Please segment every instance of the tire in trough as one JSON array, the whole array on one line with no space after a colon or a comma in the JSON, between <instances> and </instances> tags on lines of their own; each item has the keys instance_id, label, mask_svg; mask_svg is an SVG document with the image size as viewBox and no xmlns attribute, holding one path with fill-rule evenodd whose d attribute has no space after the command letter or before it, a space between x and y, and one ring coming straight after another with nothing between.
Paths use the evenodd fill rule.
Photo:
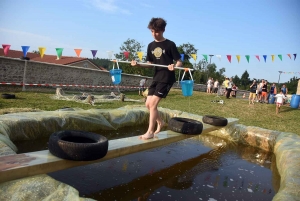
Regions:
<instances>
[{"instance_id":1,"label":"tire in trough","mask_svg":"<svg viewBox=\"0 0 300 201\"><path fill-rule=\"evenodd\" d=\"M60 158L67 159L67 160L84 161L96 160L102 158L107 154L108 148L108 141L106 137L91 132L71 130L66 130L64 131L59 131L51 134L48 146L50 153Z\"/></svg>"},{"instance_id":2,"label":"tire in trough","mask_svg":"<svg viewBox=\"0 0 300 201\"><path fill-rule=\"evenodd\" d=\"M15 99L15 95L13 94L3 94L0 96L4 99Z\"/></svg>"},{"instance_id":3,"label":"tire in trough","mask_svg":"<svg viewBox=\"0 0 300 201\"><path fill-rule=\"evenodd\" d=\"M203 125L202 122L191 119L178 117L173 117L175 118L171 118L168 123L168 129L170 129L170 130L184 134L188 134L193 135L201 134L203 129Z\"/></svg>"},{"instance_id":4,"label":"tire in trough","mask_svg":"<svg viewBox=\"0 0 300 201\"><path fill-rule=\"evenodd\" d=\"M204 115L202 119L203 123L204 123L216 126L226 126L228 124L228 120L226 118L217 116L209 115L205 115L205 117Z\"/></svg>"}]
</instances>

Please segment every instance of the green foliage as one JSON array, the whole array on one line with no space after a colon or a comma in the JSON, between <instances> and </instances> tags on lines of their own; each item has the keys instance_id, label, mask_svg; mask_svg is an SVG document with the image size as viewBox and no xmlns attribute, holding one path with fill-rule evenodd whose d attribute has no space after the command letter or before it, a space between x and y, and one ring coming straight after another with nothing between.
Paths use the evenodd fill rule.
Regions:
<instances>
[{"instance_id":1,"label":"green foliage","mask_svg":"<svg viewBox=\"0 0 300 201\"><path fill-rule=\"evenodd\" d=\"M89 59L89 61L90 61L96 65L99 66L103 67L108 70L111 69L113 64L112 63L109 59L101 59L97 57L98 58Z\"/></svg>"},{"instance_id":2,"label":"green foliage","mask_svg":"<svg viewBox=\"0 0 300 201\"><path fill-rule=\"evenodd\" d=\"M298 81L300 78L298 78L294 76L294 77L290 79L291 80L286 83L286 87L288 88L288 93L291 94L296 94L297 91Z\"/></svg>"},{"instance_id":3,"label":"green foliage","mask_svg":"<svg viewBox=\"0 0 300 201\"><path fill-rule=\"evenodd\" d=\"M240 81L240 85L242 86L238 88L247 90L249 89L249 85L251 82L250 77L249 79L249 74L246 69L245 71L242 75Z\"/></svg>"}]
</instances>

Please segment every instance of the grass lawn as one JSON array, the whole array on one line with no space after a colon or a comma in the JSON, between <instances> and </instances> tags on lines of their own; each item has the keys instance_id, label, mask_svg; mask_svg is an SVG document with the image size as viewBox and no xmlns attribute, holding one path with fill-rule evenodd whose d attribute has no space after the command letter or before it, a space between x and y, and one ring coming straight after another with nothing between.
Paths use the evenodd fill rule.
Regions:
<instances>
[{"instance_id":1,"label":"grass lawn","mask_svg":"<svg viewBox=\"0 0 300 201\"><path fill-rule=\"evenodd\" d=\"M166 99L164 99L160 102L159 107L167 108L175 110L178 110L200 115L214 115L226 117L231 117L239 119L239 123L248 126L255 126L268 129L296 133L300 135L300 110L291 108L287 106L282 106L279 116L275 114L275 104L265 104L257 103L253 105L249 105L248 100L236 98L227 99L223 96L219 96L224 100L225 104L211 103L212 100L217 100L216 96L212 94L207 94L203 92L194 91L193 96L188 97L184 97L180 89L172 89ZM86 109L96 108L100 109L117 108L127 105L144 105L144 102L139 102L127 101L123 102L119 101L103 102L95 104L95 106L71 101L57 100L49 98L56 93L30 92L14 92L16 99L4 99L0 98L0 115L7 113L16 112L37 111L41 110L50 111L56 110L65 107L70 107ZM122 92L125 93L127 98L134 99L142 99L142 97L138 96L138 92ZM107 92L102 94L108 95L110 93ZM3 93L12 93L10 92L0 92Z\"/></svg>"}]
</instances>

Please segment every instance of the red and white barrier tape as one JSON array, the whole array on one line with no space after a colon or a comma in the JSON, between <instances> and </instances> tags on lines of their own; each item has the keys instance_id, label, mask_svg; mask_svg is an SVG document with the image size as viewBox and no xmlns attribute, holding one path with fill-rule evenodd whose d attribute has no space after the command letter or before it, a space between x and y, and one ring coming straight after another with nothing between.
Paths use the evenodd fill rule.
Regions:
<instances>
[{"instance_id":1,"label":"red and white barrier tape","mask_svg":"<svg viewBox=\"0 0 300 201\"><path fill-rule=\"evenodd\" d=\"M139 88L140 87L132 86L102 86L86 85L78 85L74 84L76 85L66 84L25 84L26 87L27 86L46 86L63 87L77 87L94 88L131 88L131 89L135 88ZM24 84L22 83L17 83L11 82L13 83L0 82L0 85L12 85L23 86Z\"/></svg>"}]
</instances>

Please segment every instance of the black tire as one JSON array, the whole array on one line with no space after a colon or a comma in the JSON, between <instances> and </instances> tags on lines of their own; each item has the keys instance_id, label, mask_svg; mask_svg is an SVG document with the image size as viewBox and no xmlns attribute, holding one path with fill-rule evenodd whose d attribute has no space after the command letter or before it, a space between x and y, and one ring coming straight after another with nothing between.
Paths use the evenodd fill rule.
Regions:
<instances>
[{"instance_id":1,"label":"black tire","mask_svg":"<svg viewBox=\"0 0 300 201\"><path fill-rule=\"evenodd\" d=\"M226 118L217 116L209 115L205 115L205 117L204 115L202 119L203 123L204 123L216 126L226 126L228 124L228 120Z\"/></svg>"},{"instance_id":2,"label":"black tire","mask_svg":"<svg viewBox=\"0 0 300 201\"><path fill-rule=\"evenodd\" d=\"M192 135L201 134L203 129L203 125L202 122L191 119L186 118L174 117L175 118L171 118L168 123L168 129L170 129L170 130L184 134L188 134Z\"/></svg>"},{"instance_id":3,"label":"black tire","mask_svg":"<svg viewBox=\"0 0 300 201\"><path fill-rule=\"evenodd\" d=\"M13 94L3 94L0 96L4 99L15 99L15 95Z\"/></svg>"},{"instance_id":4,"label":"black tire","mask_svg":"<svg viewBox=\"0 0 300 201\"><path fill-rule=\"evenodd\" d=\"M108 148L108 142L107 138L98 134L93 133L84 131L66 130L65 131L61 131L53 133L50 137L48 146L50 153L60 158L67 159L67 160L84 161L96 160L102 158L107 154Z\"/></svg>"}]
</instances>

